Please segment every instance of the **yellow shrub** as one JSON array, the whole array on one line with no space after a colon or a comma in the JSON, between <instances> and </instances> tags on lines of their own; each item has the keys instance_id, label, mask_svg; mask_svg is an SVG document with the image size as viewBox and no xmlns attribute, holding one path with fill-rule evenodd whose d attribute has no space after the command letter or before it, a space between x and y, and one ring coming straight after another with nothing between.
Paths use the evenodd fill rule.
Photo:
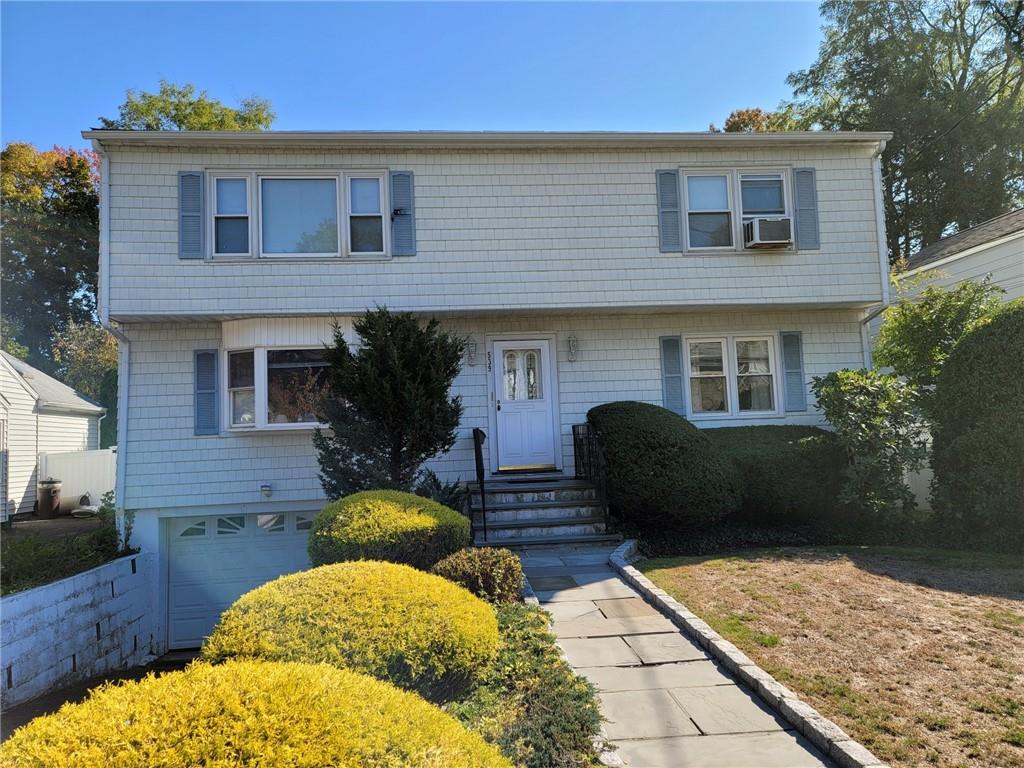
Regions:
<instances>
[{"instance_id":1,"label":"yellow shrub","mask_svg":"<svg viewBox=\"0 0 1024 768\"><path fill-rule=\"evenodd\" d=\"M495 613L488 604L448 580L402 565L371 561L361 561L321 567L277 579L242 596L224 614L203 648L203 657L211 662L239 656L327 664L364 672L436 700L445 700L462 692L477 679L496 656L499 640Z\"/></svg>"},{"instance_id":2,"label":"yellow shrub","mask_svg":"<svg viewBox=\"0 0 1024 768\"><path fill-rule=\"evenodd\" d=\"M469 732L448 715L417 696L359 674L326 666L237 660L217 667L197 662L184 671L118 685L103 686L82 703L66 705L56 713L32 720L0 747L0 764L6 767L71 768L190 768L201 765L211 768L289 768L329 766L340 768L442 768L467 766L512 768L510 763L477 735Z\"/></svg>"},{"instance_id":3,"label":"yellow shrub","mask_svg":"<svg viewBox=\"0 0 1024 768\"><path fill-rule=\"evenodd\" d=\"M310 532L308 548L312 564L319 565L355 560L382 560L407 564L426 569L450 554L468 545L470 541L470 525L467 517L432 500L399 491L368 491L351 495L327 505L316 517Z\"/></svg>"}]
</instances>

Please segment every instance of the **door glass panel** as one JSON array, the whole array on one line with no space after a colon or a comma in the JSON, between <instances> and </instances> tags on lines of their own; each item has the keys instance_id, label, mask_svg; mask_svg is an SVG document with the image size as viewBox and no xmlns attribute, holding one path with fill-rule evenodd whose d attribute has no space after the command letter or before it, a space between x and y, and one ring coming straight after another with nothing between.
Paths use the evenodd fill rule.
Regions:
<instances>
[{"instance_id":1,"label":"door glass panel","mask_svg":"<svg viewBox=\"0 0 1024 768\"><path fill-rule=\"evenodd\" d=\"M285 519L283 514L263 514L257 516L257 521L258 531L269 533L283 532L285 529Z\"/></svg>"},{"instance_id":2,"label":"door glass panel","mask_svg":"<svg viewBox=\"0 0 1024 768\"><path fill-rule=\"evenodd\" d=\"M539 354L535 351L531 351L526 352L525 359L526 373L527 395L527 399L534 400L542 398L540 379L540 369Z\"/></svg>"},{"instance_id":3,"label":"door glass panel","mask_svg":"<svg viewBox=\"0 0 1024 768\"><path fill-rule=\"evenodd\" d=\"M217 535L232 535L241 533L245 526L245 517L242 515L237 516L217 517Z\"/></svg>"},{"instance_id":4,"label":"door glass panel","mask_svg":"<svg viewBox=\"0 0 1024 768\"><path fill-rule=\"evenodd\" d=\"M518 391L518 353L513 351L507 351L504 356L504 399L507 401L513 401L517 399Z\"/></svg>"}]
</instances>

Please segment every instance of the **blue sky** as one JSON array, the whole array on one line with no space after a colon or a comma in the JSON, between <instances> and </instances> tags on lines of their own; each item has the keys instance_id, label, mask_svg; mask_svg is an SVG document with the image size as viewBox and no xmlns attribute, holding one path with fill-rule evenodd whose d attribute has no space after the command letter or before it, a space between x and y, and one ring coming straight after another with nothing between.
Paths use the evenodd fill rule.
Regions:
<instances>
[{"instance_id":1,"label":"blue sky","mask_svg":"<svg viewBox=\"0 0 1024 768\"><path fill-rule=\"evenodd\" d=\"M815 3L451 3L74 3L10 2L2 2L2 139L30 141L40 146L83 144L78 131L96 125L98 115L114 116L127 88L155 90L160 79L193 83L230 104L249 94L270 99L278 115L276 129L410 129L705 130L709 122L721 123L734 107L772 107L790 95L785 75L812 63L820 38L820 21Z\"/></svg>"}]
</instances>

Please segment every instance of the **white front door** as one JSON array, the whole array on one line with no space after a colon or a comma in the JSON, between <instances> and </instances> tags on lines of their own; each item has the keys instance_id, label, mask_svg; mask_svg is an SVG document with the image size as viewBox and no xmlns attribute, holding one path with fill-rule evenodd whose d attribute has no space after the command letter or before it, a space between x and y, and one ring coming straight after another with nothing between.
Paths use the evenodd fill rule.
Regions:
<instances>
[{"instance_id":1,"label":"white front door","mask_svg":"<svg viewBox=\"0 0 1024 768\"><path fill-rule=\"evenodd\" d=\"M554 391L551 360L551 349L549 340L517 340L494 342L494 383L497 441L497 466L499 470L518 470L549 469L555 467L554 401L557 395Z\"/></svg>"}]
</instances>

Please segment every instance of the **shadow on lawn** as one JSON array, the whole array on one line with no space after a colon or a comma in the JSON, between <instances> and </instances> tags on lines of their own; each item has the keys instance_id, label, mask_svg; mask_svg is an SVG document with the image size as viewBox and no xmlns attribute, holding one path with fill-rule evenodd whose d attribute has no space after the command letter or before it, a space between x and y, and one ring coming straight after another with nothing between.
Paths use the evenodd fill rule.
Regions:
<instances>
[{"instance_id":1,"label":"shadow on lawn","mask_svg":"<svg viewBox=\"0 0 1024 768\"><path fill-rule=\"evenodd\" d=\"M1024 562L1014 556L979 552L921 548L876 546L807 546L725 551L714 554L650 560L644 569L660 567L661 562L672 560L696 564L723 559L751 561L786 560L802 564L826 563L847 558L858 568L866 572L930 588L968 595L982 595L1024 601Z\"/></svg>"}]
</instances>

